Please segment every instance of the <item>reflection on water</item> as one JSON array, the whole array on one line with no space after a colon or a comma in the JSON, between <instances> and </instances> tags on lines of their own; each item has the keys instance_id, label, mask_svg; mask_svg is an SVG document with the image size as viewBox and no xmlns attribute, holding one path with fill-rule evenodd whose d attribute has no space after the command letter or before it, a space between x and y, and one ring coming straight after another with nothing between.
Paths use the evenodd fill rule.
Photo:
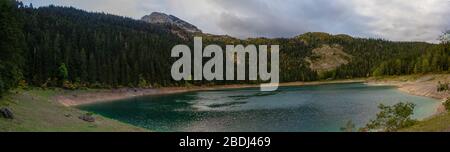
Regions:
<instances>
[{"instance_id":1,"label":"reflection on water","mask_svg":"<svg viewBox=\"0 0 450 152\"><path fill-rule=\"evenodd\" d=\"M283 132L296 131L338 131L347 121L352 120L357 126L361 127L374 117L378 111L377 106L381 103L391 105L400 102L411 102L416 103L415 118L424 118L433 114L439 102L433 99L409 95L398 91L394 87L380 86L369 86L359 83L350 84L336 84L312 86L290 87L282 87L276 92L260 92L259 88L251 89L229 89L225 90L193 92L180 94L141 97L119 101L89 105L78 107L84 110L91 111L118 120L157 131L279 131Z\"/></svg>"},{"instance_id":2,"label":"reflection on water","mask_svg":"<svg viewBox=\"0 0 450 152\"><path fill-rule=\"evenodd\" d=\"M274 95L280 93L279 89L278 91L268 92L259 92L248 95L236 95L228 96L234 99L235 100L243 100L248 99L252 97L258 97L267 96Z\"/></svg>"}]
</instances>

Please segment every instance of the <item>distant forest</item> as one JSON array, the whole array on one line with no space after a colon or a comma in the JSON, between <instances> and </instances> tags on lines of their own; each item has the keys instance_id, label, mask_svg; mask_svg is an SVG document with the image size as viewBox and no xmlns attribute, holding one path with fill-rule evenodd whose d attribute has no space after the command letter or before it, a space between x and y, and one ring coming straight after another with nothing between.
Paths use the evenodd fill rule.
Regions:
<instances>
[{"instance_id":1,"label":"distant forest","mask_svg":"<svg viewBox=\"0 0 450 152\"><path fill-rule=\"evenodd\" d=\"M185 33L191 37L185 40L173 32L176 28L169 25L156 25L129 18L101 13L93 13L69 7L57 7L53 6L37 8L26 6L13 0L0 0L0 94L21 85L27 85L43 87L61 87L72 89L83 87L102 88L133 87L156 87L213 84L224 84L225 82L177 81L172 80L170 73L171 65L176 59L170 57L171 48L178 44L185 44L192 45L193 34ZM378 39L353 38L346 35L332 35L324 33L306 33L293 38L279 38L275 39L257 38L242 40L226 36L219 36L200 34L203 38L205 44L275 44L280 45L280 77L282 82L354 78L389 75L400 75L426 73L449 73L450 45L444 41L440 44L433 44L422 42L394 42ZM349 63L341 66L334 70L320 73L311 69L305 59L312 56L312 50L325 44L342 46L344 52L352 56ZM226 83L260 83L258 82L226 82Z\"/></svg>"}]
</instances>

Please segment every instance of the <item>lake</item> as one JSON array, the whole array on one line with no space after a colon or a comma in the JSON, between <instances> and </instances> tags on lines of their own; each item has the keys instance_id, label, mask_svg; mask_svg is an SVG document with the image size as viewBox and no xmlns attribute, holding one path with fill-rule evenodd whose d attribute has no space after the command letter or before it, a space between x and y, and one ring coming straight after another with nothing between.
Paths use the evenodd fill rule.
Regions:
<instances>
[{"instance_id":1,"label":"lake","mask_svg":"<svg viewBox=\"0 0 450 152\"><path fill-rule=\"evenodd\" d=\"M430 98L410 95L402 92L391 86L371 86L360 83L350 83L348 84L334 84L307 86L280 87L277 92L260 92L259 88L243 89L232 89L212 91L202 91L177 94L139 97L123 100L79 106L78 108L127 123L142 127L154 131L190 131L235 132L308 132L312 131L329 132L339 131L350 119L358 128L364 126L370 119L374 119L380 103L392 105L399 102L411 102L416 104L414 118L421 119L428 117L434 114L440 101Z\"/></svg>"}]
</instances>

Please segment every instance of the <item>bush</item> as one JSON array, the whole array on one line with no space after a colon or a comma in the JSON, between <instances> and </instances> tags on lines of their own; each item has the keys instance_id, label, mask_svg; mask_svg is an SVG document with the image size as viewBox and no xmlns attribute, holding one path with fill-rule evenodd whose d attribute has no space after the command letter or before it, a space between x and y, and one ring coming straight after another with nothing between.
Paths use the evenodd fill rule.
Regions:
<instances>
[{"instance_id":1,"label":"bush","mask_svg":"<svg viewBox=\"0 0 450 152\"><path fill-rule=\"evenodd\" d=\"M446 91L449 90L449 83L443 83L439 82L437 87L437 91L440 92Z\"/></svg>"},{"instance_id":2,"label":"bush","mask_svg":"<svg viewBox=\"0 0 450 152\"><path fill-rule=\"evenodd\" d=\"M445 100L443 104L446 110L446 111L450 112L450 98L447 98L446 101Z\"/></svg>"},{"instance_id":3,"label":"bush","mask_svg":"<svg viewBox=\"0 0 450 152\"><path fill-rule=\"evenodd\" d=\"M18 86L18 88L26 90L30 88L27 86L29 86L27 82L24 80L20 80Z\"/></svg>"},{"instance_id":4,"label":"bush","mask_svg":"<svg viewBox=\"0 0 450 152\"><path fill-rule=\"evenodd\" d=\"M378 130L390 132L395 131L402 128L408 127L414 125L417 121L411 118L411 115L412 117L415 106L415 104L411 103L399 103L392 106L386 106L382 104L379 105L379 109L381 110L377 115L376 119L369 122L364 130L371 130L380 131Z\"/></svg>"},{"instance_id":5,"label":"bush","mask_svg":"<svg viewBox=\"0 0 450 152\"><path fill-rule=\"evenodd\" d=\"M139 76L139 80L138 87L141 88L149 88L150 86L150 85L142 75Z\"/></svg>"},{"instance_id":6,"label":"bush","mask_svg":"<svg viewBox=\"0 0 450 152\"><path fill-rule=\"evenodd\" d=\"M61 86L65 89L74 90L78 88L78 86L76 84L72 83L69 81L65 80L64 82L63 80L63 86Z\"/></svg>"}]
</instances>

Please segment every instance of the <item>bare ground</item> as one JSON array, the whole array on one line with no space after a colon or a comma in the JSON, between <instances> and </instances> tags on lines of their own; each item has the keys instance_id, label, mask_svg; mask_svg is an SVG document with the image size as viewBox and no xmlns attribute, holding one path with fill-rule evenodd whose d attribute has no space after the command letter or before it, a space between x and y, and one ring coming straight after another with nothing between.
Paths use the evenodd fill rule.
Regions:
<instances>
[{"instance_id":1,"label":"bare ground","mask_svg":"<svg viewBox=\"0 0 450 152\"><path fill-rule=\"evenodd\" d=\"M368 85L392 85L397 86L399 90L406 92L410 94L429 97L439 99L445 99L449 97L450 93L449 91L441 92L437 92L437 87L439 82L444 83L450 83L450 74L434 74L432 75L403 76L390 78L385 78L379 79L373 78L368 80Z\"/></svg>"}]
</instances>

